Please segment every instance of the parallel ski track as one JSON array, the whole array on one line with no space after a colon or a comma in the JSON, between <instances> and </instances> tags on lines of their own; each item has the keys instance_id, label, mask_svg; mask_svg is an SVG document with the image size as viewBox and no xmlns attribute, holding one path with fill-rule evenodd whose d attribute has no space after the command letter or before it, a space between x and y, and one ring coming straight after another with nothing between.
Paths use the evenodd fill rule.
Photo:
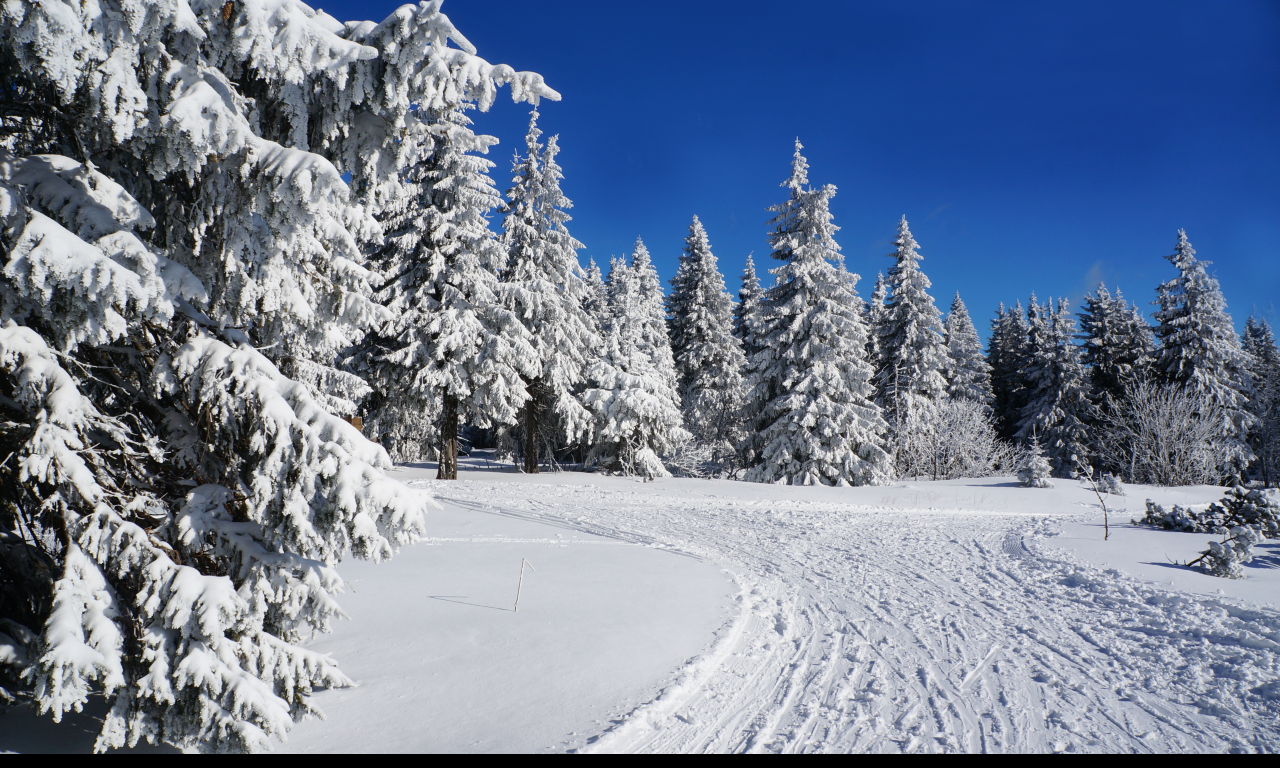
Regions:
<instances>
[{"instance_id":1,"label":"parallel ski track","mask_svg":"<svg viewBox=\"0 0 1280 768\"><path fill-rule=\"evenodd\" d=\"M565 749L610 752L1199 752L1280 751L1280 614L1243 603L1170 593L1118 573L1083 565L1034 543L1053 527L1047 518L957 510L922 512L829 504L676 497L569 486L520 485L516 502L510 484L451 485L442 501L693 556L724 567L740 586L736 611L710 651L682 668L653 701L617 714L608 730Z\"/></svg>"}]
</instances>

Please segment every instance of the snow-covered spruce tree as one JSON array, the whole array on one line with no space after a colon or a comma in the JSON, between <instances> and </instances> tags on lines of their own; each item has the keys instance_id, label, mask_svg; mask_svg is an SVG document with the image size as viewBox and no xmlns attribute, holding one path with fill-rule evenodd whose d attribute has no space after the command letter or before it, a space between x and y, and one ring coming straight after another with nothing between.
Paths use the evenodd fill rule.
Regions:
<instances>
[{"instance_id":1,"label":"snow-covered spruce tree","mask_svg":"<svg viewBox=\"0 0 1280 768\"><path fill-rule=\"evenodd\" d=\"M676 274L671 280L672 290L666 299L671 346L678 377L684 425L696 440L705 443L736 442L742 438L738 418L744 395L743 372L745 361L741 343L733 334L733 305L704 228L694 216Z\"/></svg>"},{"instance_id":2,"label":"snow-covered spruce tree","mask_svg":"<svg viewBox=\"0 0 1280 768\"><path fill-rule=\"evenodd\" d=\"M558 152L558 137L552 136L545 148L541 147L536 111L531 115L524 158L516 157L503 227L508 259L502 280L508 285L507 304L530 334L539 370L528 381L530 397L520 417L524 472L538 473L540 454L553 458L555 447L574 441L591 428L591 415L574 393L583 382L587 364L597 356L600 340L594 321L584 306L593 299L590 285L576 255L583 245L571 236L566 226L571 203L561 190L562 172L555 159Z\"/></svg>"},{"instance_id":3,"label":"snow-covered spruce tree","mask_svg":"<svg viewBox=\"0 0 1280 768\"><path fill-rule=\"evenodd\" d=\"M1241 335L1241 344L1249 360L1249 369L1253 382L1253 396L1250 405L1255 421L1250 433L1250 444L1256 459L1250 468L1251 474L1268 486L1274 485L1280 478L1280 354L1272 330L1265 320L1250 316Z\"/></svg>"},{"instance_id":4,"label":"snow-covered spruce tree","mask_svg":"<svg viewBox=\"0 0 1280 768\"><path fill-rule=\"evenodd\" d=\"M1117 400L1122 396L1125 386L1146 376L1154 359L1155 343L1152 331L1135 307L1129 304L1118 290L1113 297L1104 285L1100 285L1095 292L1084 297L1084 306L1079 314L1080 338L1082 342L1082 362L1089 367L1090 384L1096 400L1101 403L1108 399Z\"/></svg>"},{"instance_id":5,"label":"snow-covered spruce tree","mask_svg":"<svg viewBox=\"0 0 1280 768\"><path fill-rule=\"evenodd\" d=\"M776 281L761 299L756 330L760 350L749 360L748 436L739 449L750 466L744 478L751 481L798 484L869 485L886 482L891 472L884 442L886 426L873 399L872 370L866 354L867 332L858 298L845 274L835 266L841 261L828 203L837 190L831 184L817 189L809 186L806 162L797 139L790 178L781 185L788 189L788 199L770 209L775 213L769 237L773 256L783 264L771 271Z\"/></svg>"},{"instance_id":6,"label":"snow-covered spruce tree","mask_svg":"<svg viewBox=\"0 0 1280 768\"><path fill-rule=\"evenodd\" d=\"M957 291L944 325L945 341L949 354L945 373L950 397L971 400L988 406L993 398L991 384L991 368L984 357L978 335L965 305Z\"/></svg>"},{"instance_id":7,"label":"snow-covered spruce tree","mask_svg":"<svg viewBox=\"0 0 1280 768\"><path fill-rule=\"evenodd\" d=\"M1085 295L1083 308L1079 314L1082 361L1088 368L1090 396L1095 405L1094 417L1088 424L1092 442L1091 451L1100 457L1111 453L1100 443L1108 439L1108 425L1113 419L1115 410L1123 407L1122 397L1133 384L1149 376L1154 359L1155 343L1151 329L1136 308L1128 303L1118 291L1113 297L1103 284L1094 293ZM1127 467L1112 465L1103 468L1110 472L1125 472Z\"/></svg>"},{"instance_id":8,"label":"snow-covered spruce tree","mask_svg":"<svg viewBox=\"0 0 1280 768\"><path fill-rule=\"evenodd\" d=\"M993 409L998 434L1002 439L1013 440L1017 433L1022 408L1026 401L1026 388L1024 380L1024 371L1027 360L1028 328L1023 308L1018 300L1013 309L1007 310L1001 302L992 323L988 345L987 360L992 370Z\"/></svg>"},{"instance_id":9,"label":"snow-covered spruce tree","mask_svg":"<svg viewBox=\"0 0 1280 768\"><path fill-rule=\"evenodd\" d=\"M602 334L608 323L609 312L608 291L601 270L592 257L586 270L587 298L583 303L583 307L591 318L598 333Z\"/></svg>"},{"instance_id":10,"label":"snow-covered spruce tree","mask_svg":"<svg viewBox=\"0 0 1280 768\"><path fill-rule=\"evenodd\" d=\"M947 384L944 374L948 361L948 349L943 340L941 316L928 292L931 282L920 269L918 248L904 215L899 225L895 253L888 255L896 261L889 270L887 279L889 294L879 335L879 367L875 380L878 399L890 428L894 455L912 452L906 443L924 436L934 421L937 400L947 397ZM900 465L897 469L900 474L907 470Z\"/></svg>"},{"instance_id":11,"label":"snow-covered spruce tree","mask_svg":"<svg viewBox=\"0 0 1280 768\"><path fill-rule=\"evenodd\" d=\"M1161 343L1154 366L1158 375L1171 384L1187 387L1194 393L1203 393L1220 406L1225 416L1221 429L1227 453L1226 463L1221 469L1224 477L1241 475L1252 459L1247 437L1255 418L1248 408L1251 391L1247 357L1242 349L1218 282L1205 271L1206 263L1197 259L1184 230L1179 230L1175 252L1167 257L1179 272L1178 277L1160 285L1158 291L1155 335Z\"/></svg>"},{"instance_id":12,"label":"snow-covered spruce tree","mask_svg":"<svg viewBox=\"0 0 1280 768\"><path fill-rule=\"evenodd\" d=\"M888 294L888 288L883 273L878 273L874 287L864 309L864 317L868 330L868 358L874 369L878 370L882 359L882 352L880 342L880 335L885 325L886 311L885 305Z\"/></svg>"},{"instance_id":13,"label":"snow-covered spruce tree","mask_svg":"<svg viewBox=\"0 0 1280 768\"><path fill-rule=\"evenodd\" d=\"M9 458L0 464L0 535L5 549L0 625L23 644L35 707L58 718L100 691L110 704L97 745L102 750L148 739L205 751L259 749L313 710L311 691L348 682L331 660L295 645L342 613L334 598L343 584L331 566L346 554L379 560L419 535L430 499L384 477L388 455L331 412L349 407L360 383L332 369L334 353L386 316L369 295L376 279L361 263L359 243L381 237L374 215L398 181L399 154L417 128L411 105L432 109L471 100L486 106L504 81L518 98L556 95L536 77L482 61L434 3L403 7L384 23L343 24L298 2L122 0L107 5L51 1L0 6L0 326L0 432Z\"/></svg>"},{"instance_id":14,"label":"snow-covered spruce tree","mask_svg":"<svg viewBox=\"0 0 1280 768\"><path fill-rule=\"evenodd\" d=\"M738 296L738 301L733 308L734 335L740 341L746 360L758 350L751 324L756 314L763 291L756 272L753 257L749 253L741 280L741 286Z\"/></svg>"},{"instance_id":15,"label":"snow-covered spruce tree","mask_svg":"<svg viewBox=\"0 0 1280 768\"><path fill-rule=\"evenodd\" d=\"M1053 470L1045 457L1039 441L1033 435L1027 442L1017 461L1015 472L1021 483L1024 487L1047 488L1053 488L1054 484L1049 479Z\"/></svg>"},{"instance_id":16,"label":"snow-covered spruce tree","mask_svg":"<svg viewBox=\"0 0 1280 768\"><path fill-rule=\"evenodd\" d=\"M630 279L634 281L637 298L631 303L639 320L642 343L651 350L655 368L678 394L679 377L674 360L666 317L664 290L648 249L638 237L629 264Z\"/></svg>"},{"instance_id":17,"label":"snow-covered spruce tree","mask_svg":"<svg viewBox=\"0 0 1280 768\"><path fill-rule=\"evenodd\" d=\"M587 462L612 473L658 477L670 475L659 457L690 437L681 425L681 414L670 347L661 313L662 301L661 287L644 244L638 238L630 266L618 258L612 260L608 281L610 317L605 335L605 351L590 368L584 402L595 415L595 425Z\"/></svg>"},{"instance_id":18,"label":"snow-covered spruce tree","mask_svg":"<svg viewBox=\"0 0 1280 768\"><path fill-rule=\"evenodd\" d=\"M1065 300L1060 300L1055 311L1051 300L1044 306L1039 305L1033 294L1027 310L1029 329L1025 375L1027 396L1020 418L1018 436L1022 440L1043 443L1046 455L1056 477L1073 478L1077 463L1086 462L1090 441L1088 426L1093 420L1094 409L1089 397L1087 372L1082 363L1080 349L1074 342L1076 327Z\"/></svg>"},{"instance_id":19,"label":"snow-covered spruce tree","mask_svg":"<svg viewBox=\"0 0 1280 768\"><path fill-rule=\"evenodd\" d=\"M376 294L392 318L367 340L364 365L374 389L381 395L375 427L406 438L423 412L438 414L438 479L456 479L459 420L482 428L513 423L529 396L524 382L537 376L540 370L528 331L502 301L515 287L498 283L498 272L506 263L506 253L487 225L487 216L502 201L486 171L494 164L474 153L487 151L496 139L475 135L461 107L431 111L421 155L406 172L406 195L402 205L387 211L385 245L374 253L373 262L386 280Z\"/></svg>"}]
</instances>

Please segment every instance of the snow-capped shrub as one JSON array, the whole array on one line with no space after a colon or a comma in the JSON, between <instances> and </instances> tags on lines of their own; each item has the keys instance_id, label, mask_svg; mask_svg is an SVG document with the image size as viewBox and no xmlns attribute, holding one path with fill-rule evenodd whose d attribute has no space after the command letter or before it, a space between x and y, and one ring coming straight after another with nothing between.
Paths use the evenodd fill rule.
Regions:
<instances>
[{"instance_id":1,"label":"snow-capped shrub","mask_svg":"<svg viewBox=\"0 0 1280 768\"><path fill-rule=\"evenodd\" d=\"M1098 485L1100 490L1104 493L1117 496L1122 496L1126 495L1124 488L1119 479L1114 475L1110 473L1103 473L1100 478Z\"/></svg>"},{"instance_id":2,"label":"snow-capped shrub","mask_svg":"<svg viewBox=\"0 0 1280 768\"><path fill-rule=\"evenodd\" d=\"M1159 528L1186 532L1226 534L1230 529L1242 525L1251 527L1261 536L1268 538L1280 538L1280 503L1277 499L1274 491L1248 490L1236 485L1221 500L1200 511L1175 505L1169 510L1149 499L1146 502L1146 515L1137 523Z\"/></svg>"},{"instance_id":3,"label":"snow-capped shrub","mask_svg":"<svg viewBox=\"0 0 1280 768\"><path fill-rule=\"evenodd\" d=\"M1198 533L1213 532L1219 527L1203 519L1203 513L1176 504L1167 510L1161 505L1147 498L1146 503L1146 512L1143 519L1133 523L1169 530Z\"/></svg>"},{"instance_id":4,"label":"snow-capped shrub","mask_svg":"<svg viewBox=\"0 0 1280 768\"><path fill-rule=\"evenodd\" d=\"M1240 486L1235 486L1219 501L1209 505L1208 513L1220 521L1219 526L1225 528L1240 525L1244 525L1256 528L1261 535L1268 538L1280 538L1280 504L1274 490L1246 489Z\"/></svg>"},{"instance_id":5,"label":"snow-capped shrub","mask_svg":"<svg viewBox=\"0 0 1280 768\"><path fill-rule=\"evenodd\" d=\"M1237 526L1229 529L1227 538L1220 542L1210 541L1208 550L1203 551L1200 558L1192 562L1193 566L1213 576L1234 579L1244 579L1243 565L1252 561L1252 548L1260 539L1258 532L1247 526Z\"/></svg>"},{"instance_id":6,"label":"snow-capped shrub","mask_svg":"<svg viewBox=\"0 0 1280 768\"><path fill-rule=\"evenodd\" d=\"M1016 465L1016 474L1023 487L1051 488L1055 486L1049 479L1052 473L1052 468L1046 458L1038 442L1032 439L1027 447L1022 450Z\"/></svg>"}]
</instances>

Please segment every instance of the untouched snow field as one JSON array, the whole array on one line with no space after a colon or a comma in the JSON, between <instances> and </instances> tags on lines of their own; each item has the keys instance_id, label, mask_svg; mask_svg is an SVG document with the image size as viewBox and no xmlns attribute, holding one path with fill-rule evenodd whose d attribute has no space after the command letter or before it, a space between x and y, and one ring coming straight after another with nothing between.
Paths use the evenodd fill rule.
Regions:
<instances>
[{"instance_id":1,"label":"untouched snow field","mask_svg":"<svg viewBox=\"0 0 1280 768\"><path fill-rule=\"evenodd\" d=\"M1168 563L1193 558L1211 537L1134 528L1147 496L1163 503L1204 503L1221 497L1221 488L1149 489L1130 485L1127 497L1104 497L1112 511L1112 538L1104 542L1097 498L1074 482L1060 481L1055 489L1025 489L1008 479L900 483L880 488L800 488L722 481L663 479L651 483L576 473L521 475L470 462L454 483L435 482L433 467L401 468L400 478L429 487L446 509L432 515L432 542L405 549L387 564L345 563L341 571L355 589L341 599L352 619L310 645L335 656L360 687L322 693L318 700L330 719L297 725L283 751L349 751L852 752L1197 752L1280 751L1280 543L1264 542L1242 582L1212 578ZM32 727L53 736L62 749L86 750L93 742L14 712L0 717L0 749L33 749ZM526 573L519 613L510 611L522 556L539 570Z\"/></svg>"}]
</instances>

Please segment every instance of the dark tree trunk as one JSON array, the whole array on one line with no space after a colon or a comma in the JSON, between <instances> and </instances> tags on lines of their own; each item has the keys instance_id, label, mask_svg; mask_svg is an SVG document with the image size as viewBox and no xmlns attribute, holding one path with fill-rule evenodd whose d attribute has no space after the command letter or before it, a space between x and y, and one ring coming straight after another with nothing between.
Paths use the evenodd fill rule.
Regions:
<instances>
[{"instance_id":1,"label":"dark tree trunk","mask_svg":"<svg viewBox=\"0 0 1280 768\"><path fill-rule=\"evenodd\" d=\"M437 479L446 480L457 480L457 474L458 400L455 396L446 394L443 399L440 429L440 440L438 470Z\"/></svg>"},{"instance_id":2,"label":"dark tree trunk","mask_svg":"<svg viewBox=\"0 0 1280 768\"><path fill-rule=\"evenodd\" d=\"M525 432L524 471L530 474L539 473L538 437L539 429L538 396L540 389L537 381L528 386L530 397L525 406L524 428Z\"/></svg>"}]
</instances>

